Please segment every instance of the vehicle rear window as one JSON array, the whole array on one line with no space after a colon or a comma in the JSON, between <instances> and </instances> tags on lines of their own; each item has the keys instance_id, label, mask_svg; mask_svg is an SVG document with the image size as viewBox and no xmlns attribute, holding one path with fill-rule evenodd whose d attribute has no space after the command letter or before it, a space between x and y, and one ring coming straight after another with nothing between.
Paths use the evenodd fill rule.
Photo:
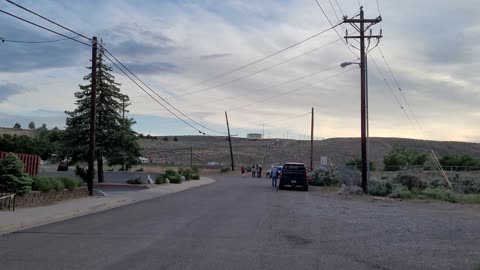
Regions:
<instances>
[{"instance_id":1,"label":"vehicle rear window","mask_svg":"<svg viewBox=\"0 0 480 270\"><path fill-rule=\"evenodd\" d=\"M285 164L283 167L283 171L296 171L305 170L305 166L302 164Z\"/></svg>"}]
</instances>

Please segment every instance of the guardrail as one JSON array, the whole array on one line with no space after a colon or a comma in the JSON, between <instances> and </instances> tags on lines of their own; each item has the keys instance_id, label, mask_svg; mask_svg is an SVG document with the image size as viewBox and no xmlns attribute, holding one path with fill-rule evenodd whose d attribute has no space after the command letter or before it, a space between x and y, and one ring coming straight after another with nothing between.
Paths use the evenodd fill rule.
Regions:
<instances>
[{"instance_id":1,"label":"guardrail","mask_svg":"<svg viewBox=\"0 0 480 270\"><path fill-rule=\"evenodd\" d=\"M16 197L15 199L16 194L9 191L9 189L4 186L0 186L0 209L6 209L8 210L15 211L15 207Z\"/></svg>"}]
</instances>

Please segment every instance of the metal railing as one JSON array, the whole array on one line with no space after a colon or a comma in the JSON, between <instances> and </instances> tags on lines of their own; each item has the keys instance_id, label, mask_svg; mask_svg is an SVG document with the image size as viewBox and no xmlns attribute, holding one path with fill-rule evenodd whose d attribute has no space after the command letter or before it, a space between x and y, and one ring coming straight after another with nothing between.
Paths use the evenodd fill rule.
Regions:
<instances>
[{"instance_id":1,"label":"metal railing","mask_svg":"<svg viewBox=\"0 0 480 270\"><path fill-rule=\"evenodd\" d=\"M15 211L15 204L16 200L15 196L16 194L11 192L5 185L0 185L0 209L6 209L11 211Z\"/></svg>"}]
</instances>

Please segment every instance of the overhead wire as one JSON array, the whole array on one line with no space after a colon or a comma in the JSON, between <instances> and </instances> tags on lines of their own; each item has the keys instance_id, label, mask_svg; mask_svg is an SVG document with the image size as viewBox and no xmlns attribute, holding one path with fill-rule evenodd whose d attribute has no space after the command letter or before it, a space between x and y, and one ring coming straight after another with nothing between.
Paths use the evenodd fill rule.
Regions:
<instances>
[{"instance_id":1,"label":"overhead wire","mask_svg":"<svg viewBox=\"0 0 480 270\"><path fill-rule=\"evenodd\" d=\"M308 54L328 46L335 43L339 41L339 38L328 43L316 48L290 58L276 64L256 71L238 78L233 79L214 86L186 93L181 95L177 95L169 97L167 97L167 99L178 98L186 96L197 93L206 91L220 87L231 83L236 82L263 72L274 68L291 61L300 57Z\"/></svg>"},{"instance_id":2,"label":"overhead wire","mask_svg":"<svg viewBox=\"0 0 480 270\"><path fill-rule=\"evenodd\" d=\"M280 93L275 95L275 97L278 97L293 93L302 90L306 88L317 84L324 81L355 69L356 68L352 68L324 78L315 82L306 85L301 87L299 87L289 91ZM269 97L264 99L256 101L251 103L236 107L233 108L226 111L232 111L247 107L262 102L272 99Z\"/></svg>"},{"instance_id":3,"label":"overhead wire","mask_svg":"<svg viewBox=\"0 0 480 270\"><path fill-rule=\"evenodd\" d=\"M224 134L226 133L224 132L220 132L207 127L193 119L181 111L161 96L153 89L142 80L134 73L113 55L108 49L104 48L106 53L113 57L116 61L134 77L139 81L153 93L159 98L171 107L176 111L194 123L203 128L211 131L215 133Z\"/></svg>"},{"instance_id":4,"label":"overhead wire","mask_svg":"<svg viewBox=\"0 0 480 270\"><path fill-rule=\"evenodd\" d=\"M248 63L223 73L218 74L206 79L191 84L183 87L178 88L174 88L173 91L177 91L177 92L186 90L199 85L209 82L228 75L263 61L279 54L293 48L327 32L335 28L341 24L341 22L335 25L331 24L331 27L295 43L277 51L268 55Z\"/></svg>"},{"instance_id":5,"label":"overhead wire","mask_svg":"<svg viewBox=\"0 0 480 270\"><path fill-rule=\"evenodd\" d=\"M32 44L52 43L56 42L69 40L69 38L65 38L49 40L37 41L18 40L14 40L6 38L0 37L0 40L3 42L19 43ZM74 36L70 37L74 39L79 36L78 35Z\"/></svg>"},{"instance_id":6,"label":"overhead wire","mask_svg":"<svg viewBox=\"0 0 480 270\"><path fill-rule=\"evenodd\" d=\"M0 12L25 22L50 32L64 37L67 39L72 40L76 42L80 43L89 47L93 46L90 44L76 39L63 34L38 24L30 21L21 17L17 16L6 11L0 9Z\"/></svg>"},{"instance_id":7,"label":"overhead wire","mask_svg":"<svg viewBox=\"0 0 480 270\"><path fill-rule=\"evenodd\" d=\"M56 31L50 29L10 13L3 10L0 10L3 13L25 22L33 25L45 30L56 34L64 37L71 40L78 42L87 46L92 47L92 45L65 35ZM47 18L17 4L11 1L7 0L9 2L27 11L48 21L49 22L89 40L91 40L83 35L59 24ZM108 53L136 78L141 82L159 97L162 99L156 92L149 87L124 65L104 47L105 51ZM179 117L170 110L165 106L158 101L159 100L153 99L168 111L183 122L188 124L188 125L196 130L200 133L206 135L206 133L194 127L183 119ZM224 134L224 132L218 132L208 128L202 125L179 111L183 115L193 122L200 126L213 132ZM128 75L106 55L105 55L114 65L126 75ZM138 86L141 86L133 80L130 76L126 76L131 80ZM173 108L176 109L174 106L164 100L168 104ZM148 94L145 90L144 92ZM153 98L150 94L149 96Z\"/></svg>"},{"instance_id":8,"label":"overhead wire","mask_svg":"<svg viewBox=\"0 0 480 270\"><path fill-rule=\"evenodd\" d=\"M91 38L87 37L84 35L70 29L47 18L31 10L16 3L10 0L5 0L8 2L24 10L41 18L49 22L66 30L84 38L90 41L91 41Z\"/></svg>"}]
</instances>

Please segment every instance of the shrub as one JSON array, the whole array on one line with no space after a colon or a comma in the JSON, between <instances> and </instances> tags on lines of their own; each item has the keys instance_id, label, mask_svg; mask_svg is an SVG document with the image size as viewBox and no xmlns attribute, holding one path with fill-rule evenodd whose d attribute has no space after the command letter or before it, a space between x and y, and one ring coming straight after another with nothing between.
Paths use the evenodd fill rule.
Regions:
<instances>
[{"instance_id":1,"label":"shrub","mask_svg":"<svg viewBox=\"0 0 480 270\"><path fill-rule=\"evenodd\" d=\"M199 180L200 179L200 175L197 173L192 173L191 178L193 180Z\"/></svg>"},{"instance_id":2,"label":"shrub","mask_svg":"<svg viewBox=\"0 0 480 270\"><path fill-rule=\"evenodd\" d=\"M319 186L328 186L337 185L341 184L342 181L339 175L333 169L319 168L318 168L313 171L309 173L308 178L309 176L309 184Z\"/></svg>"},{"instance_id":3,"label":"shrub","mask_svg":"<svg viewBox=\"0 0 480 270\"><path fill-rule=\"evenodd\" d=\"M64 184L61 180L56 178L52 178L51 181L53 189L58 192L59 191L61 191L65 189L65 185Z\"/></svg>"},{"instance_id":4,"label":"shrub","mask_svg":"<svg viewBox=\"0 0 480 270\"><path fill-rule=\"evenodd\" d=\"M397 183L407 187L410 191L411 190L413 189L411 188L424 189L428 187L428 183L422 180L418 177L413 175L405 174L400 174L394 179L394 183Z\"/></svg>"},{"instance_id":5,"label":"shrub","mask_svg":"<svg viewBox=\"0 0 480 270\"><path fill-rule=\"evenodd\" d=\"M33 186L35 187L34 190L42 191L43 192L47 192L53 189L53 183L50 179L49 177L36 177L34 181L35 185Z\"/></svg>"},{"instance_id":6,"label":"shrub","mask_svg":"<svg viewBox=\"0 0 480 270\"><path fill-rule=\"evenodd\" d=\"M223 167L225 168L221 168L220 172L222 173L229 172L230 171L230 167Z\"/></svg>"},{"instance_id":7,"label":"shrub","mask_svg":"<svg viewBox=\"0 0 480 270\"><path fill-rule=\"evenodd\" d=\"M181 179L179 175L174 175L176 176L167 177L170 181L170 183L175 184L179 184L181 183Z\"/></svg>"},{"instance_id":8,"label":"shrub","mask_svg":"<svg viewBox=\"0 0 480 270\"><path fill-rule=\"evenodd\" d=\"M7 191L20 194L24 194L30 192L33 180L24 173L24 167L22 161L13 153L7 154L3 160L0 160L0 185L3 185Z\"/></svg>"},{"instance_id":9,"label":"shrub","mask_svg":"<svg viewBox=\"0 0 480 270\"><path fill-rule=\"evenodd\" d=\"M452 185L455 191L466 194L476 194L480 193L480 179L476 179L472 177L468 177L462 178L455 176L452 180Z\"/></svg>"},{"instance_id":10,"label":"shrub","mask_svg":"<svg viewBox=\"0 0 480 270\"><path fill-rule=\"evenodd\" d=\"M58 176L58 180L60 180L63 184L66 189L70 190L70 191L75 189L76 188L81 186L81 181L78 180L73 178L64 176L60 176L59 178Z\"/></svg>"},{"instance_id":11,"label":"shrub","mask_svg":"<svg viewBox=\"0 0 480 270\"><path fill-rule=\"evenodd\" d=\"M129 184L143 184L143 182L140 177L136 177L138 178L128 179L127 182Z\"/></svg>"},{"instance_id":12,"label":"shrub","mask_svg":"<svg viewBox=\"0 0 480 270\"><path fill-rule=\"evenodd\" d=\"M88 175L88 170L83 167L81 167L78 165L77 164L74 171L75 173L75 175L79 176L86 184L88 181L89 176Z\"/></svg>"},{"instance_id":13,"label":"shrub","mask_svg":"<svg viewBox=\"0 0 480 270\"><path fill-rule=\"evenodd\" d=\"M370 178L369 182L368 183L368 192L370 195L377 196L387 196L387 195L392 193L392 185L390 182L376 179L377 178Z\"/></svg>"},{"instance_id":14,"label":"shrub","mask_svg":"<svg viewBox=\"0 0 480 270\"><path fill-rule=\"evenodd\" d=\"M191 179L192 171L189 169L185 169L182 173L182 174L185 178L186 181L189 181Z\"/></svg>"},{"instance_id":15,"label":"shrub","mask_svg":"<svg viewBox=\"0 0 480 270\"><path fill-rule=\"evenodd\" d=\"M391 195L390 193L388 196L394 198L406 199L410 199L413 198L413 195L411 191L405 186L401 184L394 184L392 187Z\"/></svg>"},{"instance_id":16,"label":"shrub","mask_svg":"<svg viewBox=\"0 0 480 270\"><path fill-rule=\"evenodd\" d=\"M166 175L160 174L156 176L155 180L155 184L160 185L158 184L163 184L167 181L165 181L165 176Z\"/></svg>"},{"instance_id":17,"label":"shrub","mask_svg":"<svg viewBox=\"0 0 480 270\"><path fill-rule=\"evenodd\" d=\"M423 166L427 159L427 155L420 153L415 150L411 149L407 149L402 147L394 147L388 154L384 156L384 160L385 170L390 171L395 171L405 167L408 167L412 165L419 166Z\"/></svg>"},{"instance_id":18,"label":"shrub","mask_svg":"<svg viewBox=\"0 0 480 270\"><path fill-rule=\"evenodd\" d=\"M169 169L171 168L165 170L165 178L166 176L169 180L170 179L178 175L177 171L176 171L173 169Z\"/></svg>"},{"instance_id":19,"label":"shrub","mask_svg":"<svg viewBox=\"0 0 480 270\"><path fill-rule=\"evenodd\" d=\"M199 173L199 167L197 166L193 166L192 168L192 172L197 173Z\"/></svg>"},{"instance_id":20,"label":"shrub","mask_svg":"<svg viewBox=\"0 0 480 270\"><path fill-rule=\"evenodd\" d=\"M420 191L420 194L432 199L439 200L441 200L453 203L457 203L458 199L452 191L441 188L427 188L427 189Z\"/></svg>"},{"instance_id":21,"label":"shrub","mask_svg":"<svg viewBox=\"0 0 480 270\"><path fill-rule=\"evenodd\" d=\"M57 168L57 171L68 171L68 166L67 164L62 162L61 164L60 162Z\"/></svg>"}]
</instances>

